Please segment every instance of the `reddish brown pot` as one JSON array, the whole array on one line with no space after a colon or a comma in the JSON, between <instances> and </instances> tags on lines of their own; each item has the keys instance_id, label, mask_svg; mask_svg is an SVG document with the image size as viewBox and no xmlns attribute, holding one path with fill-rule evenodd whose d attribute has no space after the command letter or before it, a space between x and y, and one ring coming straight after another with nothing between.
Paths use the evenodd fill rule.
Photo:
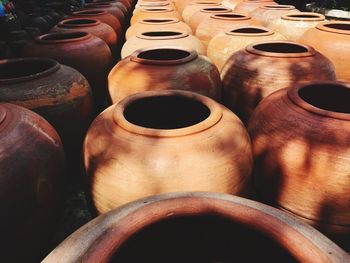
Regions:
<instances>
[{"instance_id":1,"label":"reddish brown pot","mask_svg":"<svg viewBox=\"0 0 350 263\"><path fill-rule=\"evenodd\" d=\"M250 178L252 162L250 139L241 121L229 110L208 97L186 91L157 91L142 92L126 98L119 103L110 107L98 116L90 127L84 143L83 152L84 162L90 189L90 193L94 206L100 214L131 201L144 197L166 192L187 191L206 191L227 193L246 196L250 194L251 186Z\"/></svg>"},{"instance_id":2,"label":"reddish brown pot","mask_svg":"<svg viewBox=\"0 0 350 263\"><path fill-rule=\"evenodd\" d=\"M210 97L220 102L221 94L221 82L219 73L215 66L205 57L197 54L195 51L187 51L179 49L169 48L161 48L153 49L138 50L130 56L122 60L113 68L108 77L109 93L114 104L134 93L151 90L171 90L178 89L196 92Z\"/></svg>"},{"instance_id":3,"label":"reddish brown pot","mask_svg":"<svg viewBox=\"0 0 350 263\"><path fill-rule=\"evenodd\" d=\"M38 37L35 42L27 45L23 50L23 56L30 57L48 57L56 60L61 63L75 68L87 78L91 86L97 107L101 108L104 100L105 100L107 89L107 76L112 64L113 58L110 50L107 44L101 39L86 32L72 32L70 33L51 33Z\"/></svg>"},{"instance_id":4,"label":"reddish brown pot","mask_svg":"<svg viewBox=\"0 0 350 263\"><path fill-rule=\"evenodd\" d=\"M249 130L254 144L255 166L255 185L262 199L286 210L304 219L309 223L328 233L335 235L347 235L349 243L350 235L350 204L349 200L350 186L349 176L350 152L350 85L333 82L320 82L302 86L298 86L288 90L284 89L273 94L261 102L249 123Z\"/></svg>"},{"instance_id":5,"label":"reddish brown pot","mask_svg":"<svg viewBox=\"0 0 350 263\"><path fill-rule=\"evenodd\" d=\"M174 8L166 7L159 7L155 8L140 8L140 11L133 15L130 21L131 26L135 23L145 19L160 18L175 18L181 20L182 20L182 18L180 14Z\"/></svg>"},{"instance_id":6,"label":"reddish brown pot","mask_svg":"<svg viewBox=\"0 0 350 263\"><path fill-rule=\"evenodd\" d=\"M33 112L22 107L6 103L0 103L0 178L1 182L0 193L0 207L2 214L0 221L1 262L39 262L55 230L57 221L61 208L63 196L63 187L65 176L64 154L60 139L56 132L46 120Z\"/></svg>"},{"instance_id":7,"label":"reddish brown pot","mask_svg":"<svg viewBox=\"0 0 350 263\"><path fill-rule=\"evenodd\" d=\"M117 6L113 6L112 4L108 3L88 3L90 4L85 4L82 9L83 10L102 10L107 12L111 14L117 18L121 24L122 25L124 25L126 21L125 22L125 17L123 11Z\"/></svg>"},{"instance_id":8,"label":"reddish brown pot","mask_svg":"<svg viewBox=\"0 0 350 263\"><path fill-rule=\"evenodd\" d=\"M217 7L225 7L220 3L222 2L217 1L199 0L189 5L183 10L182 15L184 22L187 22L185 23L189 24L190 19L192 16L194 14L204 8Z\"/></svg>"},{"instance_id":9,"label":"reddish brown pot","mask_svg":"<svg viewBox=\"0 0 350 263\"><path fill-rule=\"evenodd\" d=\"M293 217L272 207L250 200L234 196L215 193L201 192L173 193L150 197L129 204L104 215L98 217L81 228L69 237L47 256L43 263L73 262L162 262L269 262L344 263L350 260L346 252L316 230Z\"/></svg>"},{"instance_id":10,"label":"reddish brown pot","mask_svg":"<svg viewBox=\"0 0 350 263\"><path fill-rule=\"evenodd\" d=\"M233 54L226 63L222 70L221 76L223 80L223 92L224 104L236 113L245 122L247 122L258 103L264 98L276 90L283 88L290 88L301 82L308 82L318 80L335 80L334 66L328 59L309 46L287 41L269 41L252 44Z\"/></svg>"},{"instance_id":11,"label":"reddish brown pot","mask_svg":"<svg viewBox=\"0 0 350 263\"><path fill-rule=\"evenodd\" d=\"M301 37L300 42L308 44L312 46L320 52L326 56L333 62L338 79L348 82L350 82L350 74L349 70L350 56L350 22L340 21L336 21L332 22L324 22L317 25L316 27L309 30Z\"/></svg>"},{"instance_id":12,"label":"reddish brown pot","mask_svg":"<svg viewBox=\"0 0 350 263\"><path fill-rule=\"evenodd\" d=\"M232 10L228 8L224 7L210 7L206 8L203 8L193 14L189 21L188 25L190 26L194 33L196 30L199 24L207 18L208 18L213 15L216 14L230 13Z\"/></svg>"},{"instance_id":13,"label":"reddish brown pot","mask_svg":"<svg viewBox=\"0 0 350 263\"><path fill-rule=\"evenodd\" d=\"M246 0L237 4L234 10L235 12L242 13L250 14L260 7L260 6L269 5L278 5L277 3L271 0Z\"/></svg>"},{"instance_id":14,"label":"reddish brown pot","mask_svg":"<svg viewBox=\"0 0 350 263\"><path fill-rule=\"evenodd\" d=\"M251 16L255 19L263 23L264 26L267 26L273 21L280 18L282 16L289 13L295 13L299 11L294 6L290 5L263 5L256 9L255 11L251 12Z\"/></svg>"}]
</instances>

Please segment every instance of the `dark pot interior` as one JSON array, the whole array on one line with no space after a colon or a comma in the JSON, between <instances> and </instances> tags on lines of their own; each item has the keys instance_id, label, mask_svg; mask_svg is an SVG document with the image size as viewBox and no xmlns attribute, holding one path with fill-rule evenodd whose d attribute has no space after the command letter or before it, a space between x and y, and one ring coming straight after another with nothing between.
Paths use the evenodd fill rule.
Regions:
<instances>
[{"instance_id":1,"label":"dark pot interior","mask_svg":"<svg viewBox=\"0 0 350 263\"><path fill-rule=\"evenodd\" d=\"M330 24L326 24L323 26L330 28L338 30L345 30L350 31L350 24L334 23Z\"/></svg>"},{"instance_id":2,"label":"dark pot interior","mask_svg":"<svg viewBox=\"0 0 350 263\"><path fill-rule=\"evenodd\" d=\"M146 32L142 33L142 35L150 37L161 37L178 36L183 34L181 32L167 31L153 31L151 32Z\"/></svg>"},{"instance_id":3,"label":"dark pot interior","mask_svg":"<svg viewBox=\"0 0 350 263\"><path fill-rule=\"evenodd\" d=\"M28 59L24 60L18 60L10 61L6 63L0 64L0 80L5 79L12 79L30 76L31 75L42 73L42 72L50 69L56 66L58 63L52 60L45 60L37 59L33 60L31 59Z\"/></svg>"},{"instance_id":4,"label":"dark pot interior","mask_svg":"<svg viewBox=\"0 0 350 263\"><path fill-rule=\"evenodd\" d=\"M164 61L169 60L178 60L186 58L190 56L190 52L184 50L172 49L156 49L152 50L147 50L139 53L137 57L141 59L152 60Z\"/></svg>"},{"instance_id":5,"label":"dark pot interior","mask_svg":"<svg viewBox=\"0 0 350 263\"><path fill-rule=\"evenodd\" d=\"M308 49L303 46L296 44L292 43L272 42L270 43L266 43L254 45L254 49L265 52L282 53L303 53L308 52Z\"/></svg>"},{"instance_id":6,"label":"dark pot interior","mask_svg":"<svg viewBox=\"0 0 350 263\"><path fill-rule=\"evenodd\" d=\"M252 34L256 34L267 33L268 31L263 29L251 27L244 27L246 28L241 28L229 31L233 33L239 33Z\"/></svg>"}]
</instances>

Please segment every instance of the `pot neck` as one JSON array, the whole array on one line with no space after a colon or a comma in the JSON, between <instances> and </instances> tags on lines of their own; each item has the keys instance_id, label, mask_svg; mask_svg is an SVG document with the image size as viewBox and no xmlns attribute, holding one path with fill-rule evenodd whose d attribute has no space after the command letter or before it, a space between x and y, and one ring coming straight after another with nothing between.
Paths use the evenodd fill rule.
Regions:
<instances>
[{"instance_id":1,"label":"pot neck","mask_svg":"<svg viewBox=\"0 0 350 263\"><path fill-rule=\"evenodd\" d=\"M176 18L150 18L148 19L144 19L139 22L139 23L149 25L162 25L178 23L180 22L180 20Z\"/></svg>"},{"instance_id":2,"label":"pot neck","mask_svg":"<svg viewBox=\"0 0 350 263\"><path fill-rule=\"evenodd\" d=\"M281 19L285 20L296 21L301 21L314 22L323 21L325 20L325 16L321 14L317 13L307 12L298 12L294 13L290 13L282 16Z\"/></svg>"},{"instance_id":3,"label":"pot neck","mask_svg":"<svg viewBox=\"0 0 350 263\"><path fill-rule=\"evenodd\" d=\"M150 40L168 40L184 38L189 36L189 34L185 32L181 31L150 31L146 32L143 32L138 34L137 37L141 39Z\"/></svg>"},{"instance_id":4,"label":"pot neck","mask_svg":"<svg viewBox=\"0 0 350 263\"><path fill-rule=\"evenodd\" d=\"M222 14L215 14L209 17L212 19L216 20L233 21L240 21L247 20L251 19L251 17L247 15L236 13L227 13Z\"/></svg>"},{"instance_id":5,"label":"pot neck","mask_svg":"<svg viewBox=\"0 0 350 263\"><path fill-rule=\"evenodd\" d=\"M350 35L350 22L344 21L336 21L332 22L322 22L317 25L316 28L320 30L333 33L346 35Z\"/></svg>"},{"instance_id":6,"label":"pot neck","mask_svg":"<svg viewBox=\"0 0 350 263\"><path fill-rule=\"evenodd\" d=\"M142 12L151 13L166 13L173 12L174 10L173 8L169 7L144 7L140 8L141 13Z\"/></svg>"},{"instance_id":7,"label":"pot neck","mask_svg":"<svg viewBox=\"0 0 350 263\"><path fill-rule=\"evenodd\" d=\"M92 36L91 34L87 32L80 31L78 32L73 32L55 33L51 33L39 36L36 39L37 42L43 44L60 44L83 41L91 38Z\"/></svg>"},{"instance_id":8,"label":"pot neck","mask_svg":"<svg viewBox=\"0 0 350 263\"><path fill-rule=\"evenodd\" d=\"M235 29L225 32L225 34L232 36L237 36L252 37L256 37L269 36L275 34L272 30L269 29L264 27L252 26L242 26L240 27L235 27Z\"/></svg>"},{"instance_id":9,"label":"pot neck","mask_svg":"<svg viewBox=\"0 0 350 263\"><path fill-rule=\"evenodd\" d=\"M227 13L232 12L232 9L223 7L206 7L208 8L203 8L199 11L202 13L212 13L212 14Z\"/></svg>"},{"instance_id":10,"label":"pot neck","mask_svg":"<svg viewBox=\"0 0 350 263\"><path fill-rule=\"evenodd\" d=\"M259 9L267 10L280 11L288 11L297 9L294 7L296 6L290 5L263 5L265 6L260 6Z\"/></svg>"},{"instance_id":11,"label":"pot neck","mask_svg":"<svg viewBox=\"0 0 350 263\"><path fill-rule=\"evenodd\" d=\"M89 17L94 16L109 15L108 14L106 11L102 10L90 10L92 11L86 10L82 10L84 11L77 11L72 13L73 16L85 16Z\"/></svg>"},{"instance_id":12,"label":"pot neck","mask_svg":"<svg viewBox=\"0 0 350 263\"><path fill-rule=\"evenodd\" d=\"M98 20L94 19L82 19L78 18L76 19L67 19L60 22L59 22L57 26L61 28L77 28L94 27L99 25L102 23Z\"/></svg>"}]
</instances>

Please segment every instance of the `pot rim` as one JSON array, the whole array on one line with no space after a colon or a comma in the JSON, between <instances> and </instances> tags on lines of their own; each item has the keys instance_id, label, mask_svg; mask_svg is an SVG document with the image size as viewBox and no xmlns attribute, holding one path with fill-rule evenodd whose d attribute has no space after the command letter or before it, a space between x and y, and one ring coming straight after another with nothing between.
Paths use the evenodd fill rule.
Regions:
<instances>
[{"instance_id":1,"label":"pot rim","mask_svg":"<svg viewBox=\"0 0 350 263\"><path fill-rule=\"evenodd\" d=\"M265 6L260 6L259 8L267 10L292 10L296 9L296 7L292 5L263 5Z\"/></svg>"},{"instance_id":2,"label":"pot rim","mask_svg":"<svg viewBox=\"0 0 350 263\"><path fill-rule=\"evenodd\" d=\"M96 26L101 24L100 20L96 19L88 18L70 18L60 21L57 25L58 27L71 28L89 27L91 27ZM93 21L93 23L85 24L69 24L69 22L74 21L78 21L81 20L86 20Z\"/></svg>"},{"instance_id":3,"label":"pot rim","mask_svg":"<svg viewBox=\"0 0 350 263\"><path fill-rule=\"evenodd\" d=\"M163 29L165 30L153 30L141 32L136 35L137 38L148 40L167 40L184 38L189 36L189 34L187 32L179 30L167 30ZM143 34L152 33L156 33L158 32L162 32L177 33L176 35L164 36L149 36Z\"/></svg>"},{"instance_id":4,"label":"pot rim","mask_svg":"<svg viewBox=\"0 0 350 263\"><path fill-rule=\"evenodd\" d=\"M200 1L196 1L191 5L207 5L211 6L211 5L215 6L219 6L223 5L219 2L213 1L198 0Z\"/></svg>"},{"instance_id":5,"label":"pot rim","mask_svg":"<svg viewBox=\"0 0 350 263\"><path fill-rule=\"evenodd\" d=\"M263 41L257 42L249 45L244 49L248 52L252 54L263 56L271 57L284 58L293 58L308 57L313 56L316 54L316 50L310 46L303 44L291 41L279 40L280 41L271 40L269 41ZM277 44L281 43L282 44L289 44L299 46L306 49L307 50L306 52L294 53L289 53L271 52L259 50L255 48L256 46L264 44L273 44L273 43Z\"/></svg>"},{"instance_id":6,"label":"pot rim","mask_svg":"<svg viewBox=\"0 0 350 263\"><path fill-rule=\"evenodd\" d=\"M208 7L200 9L200 12L205 13L214 13L212 14L218 13L216 14L224 13L228 13L232 12L232 9L228 8L223 6L224 7ZM212 10L215 9L217 10Z\"/></svg>"},{"instance_id":7,"label":"pot rim","mask_svg":"<svg viewBox=\"0 0 350 263\"><path fill-rule=\"evenodd\" d=\"M307 84L300 84L294 88L288 89L287 94L288 98L298 106L309 112L328 117L337 119L350 121L350 113L344 113L327 110L314 106L306 101L300 97L299 92L301 89L312 86L319 85L332 85L343 86L349 89L350 92L350 84L344 82L338 81L323 81L321 82L314 82Z\"/></svg>"},{"instance_id":8,"label":"pot rim","mask_svg":"<svg viewBox=\"0 0 350 263\"><path fill-rule=\"evenodd\" d=\"M49 75L59 70L61 66L61 64L55 60L49 58L31 57L29 58L16 58L12 59L0 60L0 65L7 64L15 64L19 62L45 62L52 65L51 66L51 67L43 71L33 74L21 77L15 78L0 79L0 85L3 84L10 84L29 81L35 79L41 78Z\"/></svg>"},{"instance_id":9,"label":"pot rim","mask_svg":"<svg viewBox=\"0 0 350 263\"><path fill-rule=\"evenodd\" d=\"M178 23L181 21L177 18L147 18L143 19L137 22L139 23L149 25L160 25L169 24ZM161 21L168 20L165 22L149 22L146 20L150 20Z\"/></svg>"},{"instance_id":10,"label":"pot rim","mask_svg":"<svg viewBox=\"0 0 350 263\"><path fill-rule=\"evenodd\" d=\"M168 1L159 2L155 1L150 1L146 2L140 3L139 7L141 8L146 7L155 7L159 6L160 7L167 6L171 6L170 2Z\"/></svg>"},{"instance_id":11,"label":"pot rim","mask_svg":"<svg viewBox=\"0 0 350 263\"><path fill-rule=\"evenodd\" d=\"M82 41L88 39L92 37L93 36L89 33L84 31L77 31L75 32L61 32L49 33L42 35L39 36L35 38L35 41L39 43L48 44L60 44L74 42ZM70 36L79 35L78 34L82 36L78 37L66 39L56 40L50 40L44 39L49 36L62 35Z\"/></svg>"},{"instance_id":12,"label":"pot rim","mask_svg":"<svg viewBox=\"0 0 350 263\"><path fill-rule=\"evenodd\" d=\"M316 28L323 31L334 33L348 35L350 35L350 30L345 30L332 28L327 26L328 25L341 24L345 25L349 25L349 29L350 27L350 21L328 21L330 22L324 21L326 22L322 22L317 25Z\"/></svg>"},{"instance_id":13,"label":"pot rim","mask_svg":"<svg viewBox=\"0 0 350 263\"><path fill-rule=\"evenodd\" d=\"M234 29L229 30L225 32L226 35L239 36L257 37L263 36L267 36L275 34L275 32L268 28L260 26L241 26L237 27L234 27ZM248 28L254 29L258 29L263 30L266 32L256 33L249 33L235 32L231 32L233 31L243 29L250 29Z\"/></svg>"},{"instance_id":14,"label":"pot rim","mask_svg":"<svg viewBox=\"0 0 350 263\"><path fill-rule=\"evenodd\" d=\"M178 90L166 90L164 91L151 91L141 92L127 97L118 103L115 107L113 114L114 121L123 128L128 131L136 134L140 134L145 136L160 137L175 137L184 136L200 132L204 130L208 129L218 123L222 117L222 111L220 107L217 107L217 103L213 100L207 97L193 92ZM193 125L187 127L174 129L160 129L148 128L133 124L127 120L124 116L124 112L127 106L133 102L143 98L156 97L161 97L180 96L195 100L203 104L208 108L210 112L209 116L205 119Z\"/></svg>"},{"instance_id":15,"label":"pot rim","mask_svg":"<svg viewBox=\"0 0 350 263\"><path fill-rule=\"evenodd\" d=\"M321 14L317 13L309 12L294 12L296 13L291 13L281 16L281 19L285 20L296 21L303 21L312 22L323 21L325 20L325 16ZM314 17L309 17L312 16Z\"/></svg>"},{"instance_id":16,"label":"pot rim","mask_svg":"<svg viewBox=\"0 0 350 263\"><path fill-rule=\"evenodd\" d=\"M100 9L96 9L92 10L83 10L72 12L73 17L74 15L81 16L96 16L109 14L108 12Z\"/></svg>"},{"instance_id":17,"label":"pot rim","mask_svg":"<svg viewBox=\"0 0 350 263\"><path fill-rule=\"evenodd\" d=\"M91 3L87 3L83 5L83 8L93 8L91 9L98 7L96 8L107 7L112 7L114 6L110 3L106 2L93 2Z\"/></svg>"},{"instance_id":18,"label":"pot rim","mask_svg":"<svg viewBox=\"0 0 350 263\"><path fill-rule=\"evenodd\" d=\"M150 2L171 2L168 0L141 0L139 1L140 3L147 2L147 3Z\"/></svg>"},{"instance_id":19,"label":"pot rim","mask_svg":"<svg viewBox=\"0 0 350 263\"><path fill-rule=\"evenodd\" d=\"M210 18L219 20L234 21L248 20L252 17L246 14L230 12L231 13L222 13L211 15Z\"/></svg>"},{"instance_id":20,"label":"pot rim","mask_svg":"<svg viewBox=\"0 0 350 263\"><path fill-rule=\"evenodd\" d=\"M164 13L173 12L175 11L173 7L141 7L139 8L140 12L151 13Z\"/></svg>"}]
</instances>

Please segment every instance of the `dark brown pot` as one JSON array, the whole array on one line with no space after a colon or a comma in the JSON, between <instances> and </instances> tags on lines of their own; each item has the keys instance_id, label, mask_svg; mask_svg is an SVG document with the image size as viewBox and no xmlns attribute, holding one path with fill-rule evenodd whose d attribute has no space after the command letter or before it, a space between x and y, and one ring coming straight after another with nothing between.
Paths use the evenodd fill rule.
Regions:
<instances>
[{"instance_id":1,"label":"dark brown pot","mask_svg":"<svg viewBox=\"0 0 350 263\"><path fill-rule=\"evenodd\" d=\"M125 22L125 17L123 12L122 11L118 6L114 6L108 3L88 3L90 4L85 4L82 9L83 10L91 10L89 9L98 10L103 10L111 14L117 18L121 24L122 25L124 25L126 21Z\"/></svg>"},{"instance_id":2,"label":"dark brown pot","mask_svg":"<svg viewBox=\"0 0 350 263\"><path fill-rule=\"evenodd\" d=\"M48 57L56 60L61 63L75 68L87 78L91 86L97 107L101 108L107 92L107 76L112 64L113 58L110 50L107 44L101 39L86 32L72 32L70 33L51 33L38 37L35 42L26 46L23 50L23 55L27 57Z\"/></svg>"},{"instance_id":3,"label":"dark brown pot","mask_svg":"<svg viewBox=\"0 0 350 263\"><path fill-rule=\"evenodd\" d=\"M63 187L65 176L64 154L60 139L56 132L48 122L33 112L22 107L6 103L0 103L0 178L1 182L0 191L0 207L1 211L0 230L1 262L39 262L54 231L60 211L63 197Z\"/></svg>"}]
</instances>

